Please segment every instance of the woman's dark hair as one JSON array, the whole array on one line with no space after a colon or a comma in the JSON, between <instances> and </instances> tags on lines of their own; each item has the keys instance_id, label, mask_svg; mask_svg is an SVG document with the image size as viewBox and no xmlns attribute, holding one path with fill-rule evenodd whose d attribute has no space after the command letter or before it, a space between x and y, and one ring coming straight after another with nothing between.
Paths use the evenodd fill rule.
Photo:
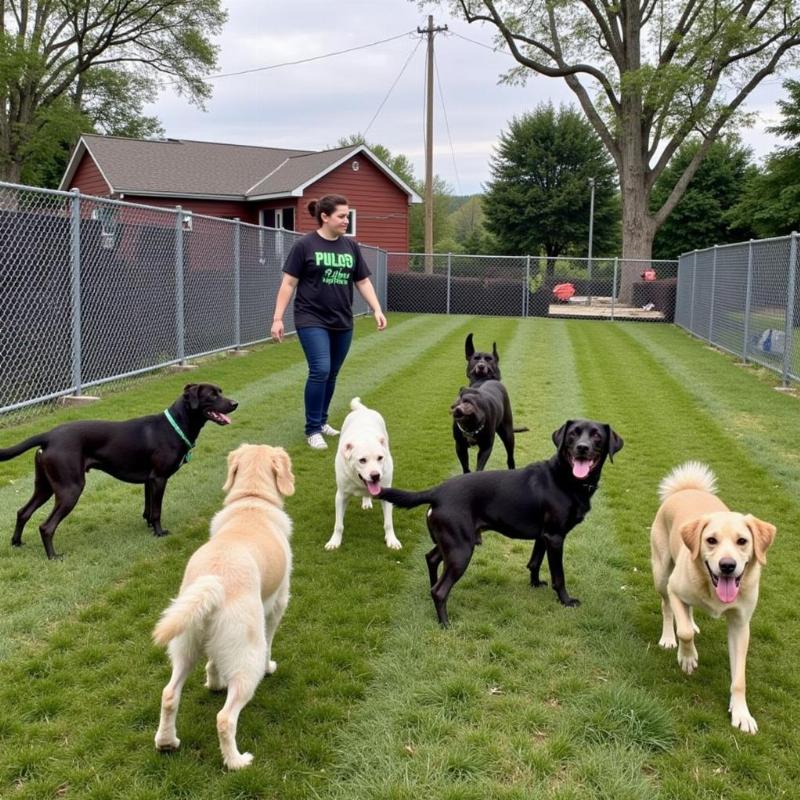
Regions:
<instances>
[{"instance_id":1,"label":"woman's dark hair","mask_svg":"<svg viewBox=\"0 0 800 800\"><path fill-rule=\"evenodd\" d=\"M317 200L311 200L307 206L310 215L316 218L319 225L322 225L322 215L323 213L329 216L333 214L337 206L344 205L349 205L348 201L345 197L338 195L327 195Z\"/></svg>"}]
</instances>

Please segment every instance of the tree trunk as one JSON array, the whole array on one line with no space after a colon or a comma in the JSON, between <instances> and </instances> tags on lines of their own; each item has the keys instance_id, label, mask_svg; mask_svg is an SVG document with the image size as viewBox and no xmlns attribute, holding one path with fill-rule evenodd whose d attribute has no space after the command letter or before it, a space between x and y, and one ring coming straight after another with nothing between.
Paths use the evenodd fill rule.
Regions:
<instances>
[{"instance_id":1,"label":"tree trunk","mask_svg":"<svg viewBox=\"0 0 800 800\"><path fill-rule=\"evenodd\" d=\"M654 221L649 212L649 193L646 188L647 168L647 155L641 131L640 114L630 108L623 118L626 130L623 138L621 171L623 247L621 268L620 303L630 304L632 299L632 285L650 264L642 262L651 258L653 240L656 232Z\"/></svg>"}]
</instances>

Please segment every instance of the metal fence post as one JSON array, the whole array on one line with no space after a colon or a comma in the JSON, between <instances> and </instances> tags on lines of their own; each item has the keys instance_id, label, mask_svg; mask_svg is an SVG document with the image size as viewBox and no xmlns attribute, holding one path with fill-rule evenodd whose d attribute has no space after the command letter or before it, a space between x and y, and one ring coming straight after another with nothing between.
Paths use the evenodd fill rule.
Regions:
<instances>
[{"instance_id":1,"label":"metal fence post","mask_svg":"<svg viewBox=\"0 0 800 800\"><path fill-rule=\"evenodd\" d=\"M748 358L749 337L752 283L753 251L753 240L750 239L748 245L748 257L746 283L746 288L744 318L743 351L743 361L747 364Z\"/></svg>"},{"instance_id":2,"label":"metal fence post","mask_svg":"<svg viewBox=\"0 0 800 800\"><path fill-rule=\"evenodd\" d=\"M793 326L795 310L796 260L797 253L796 246L798 233L793 230L790 240L790 250L786 310L785 315L785 335L782 380L782 385L787 388L789 381L789 373L793 343Z\"/></svg>"},{"instance_id":3,"label":"metal fence post","mask_svg":"<svg viewBox=\"0 0 800 800\"><path fill-rule=\"evenodd\" d=\"M70 226L70 255L71 310L72 318L71 332L72 366L72 381L76 395L80 395L82 387L81 312L81 238L80 193L79 189L73 189L70 204L71 209Z\"/></svg>"},{"instance_id":4,"label":"metal fence post","mask_svg":"<svg viewBox=\"0 0 800 800\"><path fill-rule=\"evenodd\" d=\"M618 257L614 257L613 276L611 299L611 308L610 317L613 322L614 318L615 306L616 289L618 273Z\"/></svg>"},{"instance_id":5,"label":"metal fence post","mask_svg":"<svg viewBox=\"0 0 800 800\"><path fill-rule=\"evenodd\" d=\"M451 256L452 254L448 252L447 257L447 277L446 300L446 313L450 315L451 295Z\"/></svg>"},{"instance_id":6,"label":"metal fence post","mask_svg":"<svg viewBox=\"0 0 800 800\"><path fill-rule=\"evenodd\" d=\"M692 276L691 295L690 318L690 322L689 329L692 334L695 334L694 325L695 290L696 278L697 250L695 249L693 253L693 267Z\"/></svg>"},{"instance_id":7,"label":"metal fence post","mask_svg":"<svg viewBox=\"0 0 800 800\"><path fill-rule=\"evenodd\" d=\"M241 256L240 245L240 218L235 218L234 239L234 327L235 349L239 349L241 345L241 294L240 271L240 260Z\"/></svg>"},{"instance_id":8,"label":"metal fence post","mask_svg":"<svg viewBox=\"0 0 800 800\"><path fill-rule=\"evenodd\" d=\"M529 306L530 284L530 256L529 253L526 257L526 270L525 283L523 293L523 315L526 319L529 315Z\"/></svg>"},{"instance_id":9,"label":"metal fence post","mask_svg":"<svg viewBox=\"0 0 800 800\"><path fill-rule=\"evenodd\" d=\"M185 360L185 334L184 311L184 277L183 263L184 259L183 236L183 212L181 206L177 206L176 225L175 279L176 283L176 292L175 296L176 308L176 336L177 358L183 364Z\"/></svg>"},{"instance_id":10,"label":"metal fence post","mask_svg":"<svg viewBox=\"0 0 800 800\"><path fill-rule=\"evenodd\" d=\"M714 309L716 282L716 268L717 262L718 246L714 244L714 250L712 266L712 274L710 300L709 315L708 342L712 344L713 332Z\"/></svg>"}]
</instances>

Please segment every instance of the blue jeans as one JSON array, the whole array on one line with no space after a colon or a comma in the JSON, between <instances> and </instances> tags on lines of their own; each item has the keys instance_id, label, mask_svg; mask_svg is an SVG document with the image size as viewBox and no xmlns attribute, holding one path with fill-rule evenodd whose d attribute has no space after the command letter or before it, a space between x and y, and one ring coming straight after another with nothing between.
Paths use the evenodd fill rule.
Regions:
<instances>
[{"instance_id":1,"label":"blue jeans","mask_svg":"<svg viewBox=\"0 0 800 800\"><path fill-rule=\"evenodd\" d=\"M352 339L352 330L335 331L320 327L305 327L297 329L297 333L309 367L309 372L304 393L305 413L306 417L305 432L306 436L321 432L322 426L327 423L329 406L334 392L337 375L349 350Z\"/></svg>"}]
</instances>

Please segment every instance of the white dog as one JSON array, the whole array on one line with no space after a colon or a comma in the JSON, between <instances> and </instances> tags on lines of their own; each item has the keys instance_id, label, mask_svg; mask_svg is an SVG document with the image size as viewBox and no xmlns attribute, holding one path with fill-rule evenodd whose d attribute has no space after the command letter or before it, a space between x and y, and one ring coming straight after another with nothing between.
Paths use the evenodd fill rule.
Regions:
<instances>
[{"instance_id":1,"label":"white dog","mask_svg":"<svg viewBox=\"0 0 800 800\"><path fill-rule=\"evenodd\" d=\"M385 422L379 413L363 405L359 397L354 397L350 404L351 411L345 419L341 430L335 462L335 469L337 488L335 498L335 524L333 534L325 546L328 551L338 548L342 541L346 505L351 496L362 496L362 509L372 509L372 497L378 494L382 488L392 486L393 465ZM402 545L395 535L392 516L394 507L389 503L382 500L384 523L384 537L387 546L392 549L401 549Z\"/></svg>"},{"instance_id":2,"label":"white dog","mask_svg":"<svg viewBox=\"0 0 800 800\"><path fill-rule=\"evenodd\" d=\"M236 737L238 715L252 697L265 672L271 675L278 667L271 659L272 640L288 603L292 556L289 543L291 520L282 509L283 497L295 493L290 458L282 448L244 444L229 454L224 508L213 517L210 527L211 538L194 553L187 564L179 595L164 612L153 633L154 642L168 648L173 674L163 691L159 727L154 739L157 750L175 750L180 746L175 723L183 684L203 651L208 657L205 686L213 691L227 689L227 700L217 716L217 728L224 764L233 771L251 764L252 754L238 752Z\"/></svg>"}]
</instances>

